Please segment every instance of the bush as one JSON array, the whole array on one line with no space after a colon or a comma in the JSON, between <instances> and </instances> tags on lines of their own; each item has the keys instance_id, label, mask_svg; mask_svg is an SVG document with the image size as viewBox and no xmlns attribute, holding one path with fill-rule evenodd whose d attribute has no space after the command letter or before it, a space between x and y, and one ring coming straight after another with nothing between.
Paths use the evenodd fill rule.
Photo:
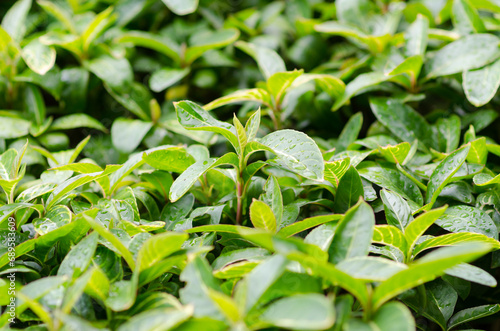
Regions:
<instances>
[{"instance_id":1,"label":"bush","mask_svg":"<svg viewBox=\"0 0 500 331\"><path fill-rule=\"evenodd\" d=\"M39 330L398 330L443 330L499 327L493 315L500 310L498 284L500 212L498 118L500 74L500 7L495 0L437 0L433 1L349 0L229 1L197 0L21 0L0 2L0 190L0 328Z\"/></svg>"}]
</instances>

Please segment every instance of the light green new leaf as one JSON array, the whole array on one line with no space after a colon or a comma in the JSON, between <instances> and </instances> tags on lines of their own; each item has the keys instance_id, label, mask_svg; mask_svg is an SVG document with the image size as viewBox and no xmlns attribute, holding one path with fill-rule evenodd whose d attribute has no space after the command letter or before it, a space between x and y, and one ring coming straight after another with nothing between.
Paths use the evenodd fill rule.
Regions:
<instances>
[{"instance_id":1,"label":"light green new leaf","mask_svg":"<svg viewBox=\"0 0 500 331\"><path fill-rule=\"evenodd\" d=\"M21 54L28 67L36 73L42 75L44 75L54 66L56 57L56 52L54 48L43 44L38 39L34 39L29 43L22 48Z\"/></svg>"},{"instance_id":2,"label":"light green new leaf","mask_svg":"<svg viewBox=\"0 0 500 331\"><path fill-rule=\"evenodd\" d=\"M366 202L360 200L355 206L348 210L343 219L339 221L333 240L329 248L329 261L333 263L337 263L343 260L359 256L365 256L368 254L375 225L375 218L373 210Z\"/></svg>"},{"instance_id":3,"label":"light green new leaf","mask_svg":"<svg viewBox=\"0 0 500 331\"><path fill-rule=\"evenodd\" d=\"M486 145L486 137L482 137L469 142L470 143L470 149L466 159L468 163L483 164L483 165L486 163L488 152Z\"/></svg>"},{"instance_id":4,"label":"light green new leaf","mask_svg":"<svg viewBox=\"0 0 500 331\"><path fill-rule=\"evenodd\" d=\"M405 236L408 246L407 257L410 258L411 257L413 248L418 240L425 232L439 217L443 215L447 208L447 206L443 206L443 207L426 212L422 214L409 223L405 230Z\"/></svg>"},{"instance_id":5,"label":"light green new leaf","mask_svg":"<svg viewBox=\"0 0 500 331\"><path fill-rule=\"evenodd\" d=\"M340 214L333 214L331 215L325 215L315 216L298 221L287 226L279 230L277 234L285 237L289 237L306 230L326 223L337 221L343 218L344 215Z\"/></svg>"},{"instance_id":6,"label":"light green new leaf","mask_svg":"<svg viewBox=\"0 0 500 331\"><path fill-rule=\"evenodd\" d=\"M348 170L350 167L350 158L348 157L343 159L334 161L325 162L325 167L324 178L329 182L335 187L338 187L340 180Z\"/></svg>"},{"instance_id":7,"label":"light green new leaf","mask_svg":"<svg viewBox=\"0 0 500 331\"><path fill-rule=\"evenodd\" d=\"M459 169L465 161L470 149L470 145L467 145L451 153L444 159L440 163L435 169L431 175L429 182L427 186L426 198L425 202L432 206L443 189L449 182L453 176Z\"/></svg>"},{"instance_id":8,"label":"light green new leaf","mask_svg":"<svg viewBox=\"0 0 500 331\"><path fill-rule=\"evenodd\" d=\"M253 200L250 206L250 217L251 221L255 228L263 229L272 232L270 233L275 233L277 228L277 222L274 214L272 209L264 202L254 199Z\"/></svg>"},{"instance_id":9,"label":"light green new leaf","mask_svg":"<svg viewBox=\"0 0 500 331\"><path fill-rule=\"evenodd\" d=\"M279 130L267 135L260 140L261 144L268 147L276 155L276 159L272 159L279 165L283 166L300 175L310 179L319 180L323 180L324 176L324 162L321 152L313 139L301 132L293 130Z\"/></svg>"},{"instance_id":10,"label":"light green new leaf","mask_svg":"<svg viewBox=\"0 0 500 331\"><path fill-rule=\"evenodd\" d=\"M388 161L392 163L400 164L404 162L409 153L411 149L411 145L407 142L405 142L395 145L379 146L379 151L382 156Z\"/></svg>"},{"instance_id":11,"label":"light green new leaf","mask_svg":"<svg viewBox=\"0 0 500 331\"><path fill-rule=\"evenodd\" d=\"M269 93L265 90L261 88L254 88L252 89L246 89L238 90L225 96L219 98L212 101L204 106L203 108L209 111L214 109L228 104L240 102L245 101L256 101L268 106L271 107L272 103L271 97Z\"/></svg>"},{"instance_id":12,"label":"light green new leaf","mask_svg":"<svg viewBox=\"0 0 500 331\"><path fill-rule=\"evenodd\" d=\"M303 74L303 70L293 70L295 71L279 72L275 73L267 79L267 88L268 90L274 98L276 106L280 104L287 90L293 83L297 78Z\"/></svg>"},{"instance_id":13,"label":"light green new leaf","mask_svg":"<svg viewBox=\"0 0 500 331\"><path fill-rule=\"evenodd\" d=\"M171 187L169 195L169 199L173 202L177 201L180 198L187 192L198 179L201 176L205 173L210 169L220 165L230 165L236 168L238 167L239 161L238 157L233 153L227 153L218 159L210 158L212 159L198 161L193 164L182 173L173 183Z\"/></svg>"},{"instance_id":14,"label":"light green new leaf","mask_svg":"<svg viewBox=\"0 0 500 331\"><path fill-rule=\"evenodd\" d=\"M464 71L462 81L464 91L469 102L475 106L480 107L488 103L495 95L500 85L500 61L498 60L491 64L479 69Z\"/></svg>"},{"instance_id":15,"label":"light green new leaf","mask_svg":"<svg viewBox=\"0 0 500 331\"><path fill-rule=\"evenodd\" d=\"M398 273L383 282L375 289L372 299L372 304L375 311L390 299L407 290L435 279L443 274L448 269L461 263L472 261L491 251L491 246L480 243L469 243L460 245L442 248L430 253L413 264L409 268Z\"/></svg>"},{"instance_id":16,"label":"light green new leaf","mask_svg":"<svg viewBox=\"0 0 500 331\"><path fill-rule=\"evenodd\" d=\"M406 255L408 244L405 236L402 231L398 228L394 226L390 225L375 225L372 240L373 243L381 244L390 246L394 247L398 249Z\"/></svg>"},{"instance_id":17,"label":"light green new leaf","mask_svg":"<svg viewBox=\"0 0 500 331\"><path fill-rule=\"evenodd\" d=\"M271 325L292 330L321 330L330 328L333 324L335 320L334 308L330 300L322 295L314 293L308 294L296 294L276 301L269 305L259 317L260 320Z\"/></svg>"},{"instance_id":18,"label":"light green new leaf","mask_svg":"<svg viewBox=\"0 0 500 331\"><path fill-rule=\"evenodd\" d=\"M195 130L210 131L218 133L224 136L233 146L239 152L239 145L236 130L232 125L215 119L204 109L195 103L190 101L181 101L174 103L179 123L185 128L189 130Z\"/></svg>"},{"instance_id":19,"label":"light green new leaf","mask_svg":"<svg viewBox=\"0 0 500 331\"><path fill-rule=\"evenodd\" d=\"M118 327L117 331L135 331L139 330L144 331L153 331L170 330L174 329L190 318L192 314L192 308L186 307L181 309L171 308L158 308L144 311L131 317L132 318L126 320L126 322Z\"/></svg>"},{"instance_id":20,"label":"light green new leaf","mask_svg":"<svg viewBox=\"0 0 500 331\"><path fill-rule=\"evenodd\" d=\"M485 32L485 27L477 11L469 0L454 0L452 7L452 18L453 24L458 31L463 35Z\"/></svg>"},{"instance_id":21,"label":"light green new leaf","mask_svg":"<svg viewBox=\"0 0 500 331\"><path fill-rule=\"evenodd\" d=\"M426 62L425 68L427 74L426 79L449 75L472 69L480 68L496 60L500 55L500 49L499 45L500 39L492 34L472 34L446 45L440 49L430 60ZM469 51L474 49L474 52Z\"/></svg>"},{"instance_id":22,"label":"light green new leaf","mask_svg":"<svg viewBox=\"0 0 500 331\"><path fill-rule=\"evenodd\" d=\"M453 315L448 322L447 328L449 330L461 324L465 323L481 318L492 315L500 311L500 304L494 304L488 305L479 306L462 310Z\"/></svg>"},{"instance_id":23,"label":"light green new leaf","mask_svg":"<svg viewBox=\"0 0 500 331\"><path fill-rule=\"evenodd\" d=\"M173 232L166 232L164 233L156 234L145 241L141 247L137 255L136 266L136 271L139 272L144 270L152 266L171 254L181 249L182 244L188 239L188 235L183 233Z\"/></svg>"},{"instance_id":24,"label":"light green new leaf","mask_svg":"<svg viewBox=\"0 0 500 331\"><path fill-rule=\"evenodd\" d=\"M49 14L53 16L64 25L67 30L73 34L78 34L75 27L70 13L56 3L46 0L37 0L37 4L44 10Z\"/></svg>"}]
</instances>

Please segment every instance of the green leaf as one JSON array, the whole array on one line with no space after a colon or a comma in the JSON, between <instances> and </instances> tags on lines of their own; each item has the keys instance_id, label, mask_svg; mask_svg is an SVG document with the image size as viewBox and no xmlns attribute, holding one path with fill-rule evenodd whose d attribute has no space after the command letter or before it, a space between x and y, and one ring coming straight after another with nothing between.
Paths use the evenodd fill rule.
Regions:
<instances>
[{"instance_id":1,"label":"green leaf","mask_svg":"<svg viewBox=\"0 0 500 331\"><path fill-rule=\"evenodd\" d=\"M350 158L348 157L343 159L334 161L325 162L324 178L329 182L335 187L338 187L340 180L344 175L350 168Z\"/></svg>"},{"instance_id":2,"label":"green leaf","mask_svg":"<svg viewBox=\"0 0 500 331\"><path fill-rule=\"evenodd\" d=\"M407 256L410 257L412 253L413 248L419 239L432 224L437 221L438 218L443 215L447 208L446 206L440 208L429 211L424 213L408 224L405 230L405 237L408 244L408 251Z\"/></svg>"},{"instance_id":3,"label":"green leaf","mask_svg":"<svg viewBox=\"0 0 500 331\"><path fill-rule=\"evenodd\" d=\"M462 310L453 315L448 322L447 328L449 330L461 324L465 323L481 318L492 315L500 311L500 304L493 304L491 305L487 305L479 306Z\"/></svg>"},{"instance_id":4,"label":"green leaf","mask_svg":"<svg viewBox=\"0 0 500 331\"><path fill-rule=\"evenodd\" d=\"M165 55L178 63L181 61L179 53L180 53L180 47L174 41L169 38L165 36L159 36L148 32L138 31L130 31L123 34L115 41L126 43L131 43L137 46L148 48Z\"/></svg>"},{"instance_id":5,"label":"green leaf","mask_svg":"<svg viewBox=\"0 0 500 331\"><path fill-rule=\"evenodd\" d=\"M304 133L293 130L279 130L267 135L260 140L260 143L269 148L276 155L276 159L273 159L278 165L283 166L300 175L310 179L323 180L324 174L324 163L322 155L318 147L314 141Z\"/></svg>"},{"instance_id":6,"label":"green leaf","mask_svg":"<svg viewBox=\"0 0 500 331\"><path fill-rule=\"evenodd\" d=\"M208 170L220 165L230 165L236 168L238 167L239 161L238 157L233 153L228 153L223 156L217 159L212 158L207 160L202 160L198 161L193 164L182 173L174 182L171 187L169 195L169 199L173 202L177 201L180 198L187 192L198 179L201 176L208 171Z\"/></svg>"},{"instance_id":7,"label":"green leaf","mask_svg":"<svg viewBox=\"0 0 500 331\"><path fill-rule=\"evenodd\" d=\"M163 3L173 12L178 15L186 15L195 12L198 6L198 0L162 0Z\"/></svg>"},{"instance_id":8,"label":"green leaf","mask_svg":"<svg viewBox=\"0 0 500 331\"><path fill-rule=\"evenodd\" d=\"M151 128L153 124L152 122L146 122L139 120L128 119L122 118L117 118L113 123L111 130L111 135L113 144L115 148L124 153L130 153L136 149L139 145L147 133Z\"/></svg>"},{"instance_id":9,"label":"green leaf","mask_svg":"<svg viewBox=\"0 0 500 331\"><path fill-rule=\"evenodd\" d=\"M365 202L360 200L357 204L348 210L343 219L339 221L333 240L329 248L329 261L333 263L338 263L343 260L355 257L368 255L375 224L375 217L372 208Z\"/></svg>"},{"instance_id":10,"label":"green leaf","mask_svg":"<svg viewBox=\"0 0 500 331\"><path fill-rule=\"evenodd\" d=\"M234 45L252 57L257 63L266 80L270 78L274 74L278 72L285 72L286 68L285 64L281 57L274 51L268 48L254 44L249 43L241 41L237 41Z\"/></svg>"},{"instance_id":11,"label":"green leaf","mask_svg":"<svg viewBox=\"0 0 500 331\"><path fill-rule=\"evenodd\" d=\"M239 30L232 28L228 28L213 32L207 31L197 34L190 40L190 45L187 49L185 55L184 61L189 65L201 56L206 52L210 50L224 47L232 43L237 40L240 34Z\"/></svg>"},{"instance_id":12,"label":"green leaf","mask_svg":"<svg viewBox=\"0 0 500 331\"><path fill-rule=\"evenodd\" d=\"M285 237L289 237L308 229L327 223L337 221L343 218L344 215L340 214L334 214L330 215L325 215L315 216L308 218L302 220L291 224L279 230L277 234Z\"/></svg>"},{"instance_id":13,"label":"green leaf","mask_svg":"<svg viewBox=\"0 0 500 331\"><path fill-rule=\"evenodd\" d=\"M254 199L253 200L250 206L250 217L251 221L255 228L263 229L272 232L270 233L275 233L277 228L277 222L274 214L272 209L264 202Z\"/></svg>"},{"instance_id":14,"label":"green leaf","mask_svg":"<svg viewBox=\"0 0 500 331\"><path fill-rule=\"evenodd\" d=\"M17 138L25 136L28 134L31 126L30 122L26 120L14 117L0 116L0 138L7 139Z\"/></svg>"},{"instance_id":15,"label":"green leaf","mask_svg":"<svg viewBox=\"0 0 500 331\"><path fill-rule=\"evenodd\" d=\"M126 246L111 232L106 228L98 221L89 216L84 214L83 216L85 220L96 232L113 246L120 254L124 259L127 263L129 267L133 270L135 269L135 263L134 258L132 254Z\"/></svg>"},{"instance_id":16,"label":"green leaf","mask_svg":"<svg viewBox=\"0 0 500 331\"><path fill-rule=\"evenodd\" d=\"M156 148L148 150L143 153L142 158L146 163L155 168L165 171L181 173L191 166L195 161L191 155L187 153L186 149L182 147L172 146Z\"/></svg>"},{"instance_id":17,"label":"green leaf","mask_svg":"<svg viewBox=\"0 0 500 331\"><path fill-rule=\"evenodd\" d=\"M454 0L452 8L452 18L453 24L458 30L462 35L485 32L485 27L477 11L469 0Z\"/></svg>"},{"instance_id":18,"label":"green leaf","mask_svg":"<svg viewBox=\"0 0 500 331\"><path fill-rule=\"evenodd\" d=\"M459 145L461 129L460 124L460 119L457 115L453 115L448 118L441 118L436 122L435 127L437 131L438 141L439 150L446 153L450 153L454 151Z\"/></svg>"},{"instance_id":19,"label":"green leaf","mask_svg":"<svg viewBox=\"0 0 500 331\"><path fill-rule=\"evenodd\" d=\"M486 139L485 137L481 137L470 142L470 149L466 159L468 163L484 164L486 163L488 151L486 147Z\"/></svg>"},{"instance_id":20,"label":"green leaf","mask_svg":"<svg viewBox=\"0 0 500 331\"><path fill-rule=\"evenodd\" d=\"M87 52L94 40L102 34L104 30L111 22L115 18L111 15L113 11L113 7L108 7L108 8L96 15L93 19L87 26L81 35L82 47L83 51Z\"/></svg>"},{"instance_id":21,"label":"green leaf","mask_svg":"<svg viewBox=\"0 0 500 331\"><path fill-rule=\"evenodd\" d=\"M32 0L21 0L16 2L15 2L13 6L4 14L1 25L2 27L13 40L19 42L23 37L25 33L26 29L26 19L29 11L32 5Z\"/></svg>"},{"instance_id":22,"label":"green leaf","mask_svg":"<svg viewBox=\"0 0 500 331\"><path fill-rule=\"evenodd\" d=\"M56 52L54 48L43 44L38 39L34 39L22 48L21 54L28 67L36 73L42 75L44 75L54 66L56 57Z\"/></svg>"},{"instance_id":23,"label":"green leaf","mask_svg":"<svg viewBox=\"0 0 500 331\"><path fill-rule=\"evenodd\" d=\"M166 233L157 234L147 239L141 247L137 255L136 268L136 272L142 271L152 266L173 253L181 249L182 244L189 238L187 234L171 232L164 232Z\"/></svg>"},{"instance_id":24,"label":"green leaf","mask_svg":"<svg viewBox=\"0 0 500 331\"><path fill-rule=\"evenodd\" d=\"M465 205L457 205L449 208L436 222L437 225L450 232L469 232L482 234L488 237L498 240L498 230L494 222L486 212L477 208Z\"/></svg>"},{"instance_id":25,"label":"green leaf","mask_svg":"<svg viewBox=\"0 0 500 331\"><path fill-rule=\"evenodd\" d=\"M269 77L267 81L267 89L271 94L274 98L276 106L280 104L287 90L298 77L303 74L303 70L293 70L295 71L282 72L278 72Z\"/></svg>"},{"instance_id":26,"label":"green leaf","mask_svg":"<svg viewBox=\"0 0 500 331\"><path fill-rule=\"evenodd\" d=\"M341 132L335 146L337 151L343 151L347 149L347 147L357 139L362 127L363 121L363 116L360 111L349 118L349 120L344 127Z\"/></svg>"},{"instance_id":27,"label":"green leaf","mask_svg":"<svg viewBox=\"0 0 500 331\"><path fill-rule=\"evenodd\" d=\"M371 108L378 121L382 123L389 131L402 140L411 143L417 139L428 147L435 147L435 143L430 125L427 122L422 116L409 106L399 100L383 98L370 98L370 104Z\"/></svg>"},{"instance_id":28,"label":"green leaf","mask_svg":"<svg viewBox=\"0 0 500 331\"><path fill-rule=\"evenodd\" d=\"M133 72L130 63L124 58L119 58L119 59L106 55L104 55L85 62L84 63L85 67L104 82L114 91L118 92L127 91L133 80Z\"/></svg>"},{"instance_id":29,"label":"green leaf","mask_svg":"<svg viewBox=\"0 0 500 331\"><path fill-rule=\"evenodd\" d=\"M471 243L457 246L445 247L432 252L411 265L408 269L401 271L380 284L375 290L373 294L372 301L374 309L376 310L389 300L399 294L407 290L432 280L442 275L447 269L464 262L470 262L480 257L490 251L490 246L478 243Z\"/></svg>"},{"instance_id":30,"label":"green leaf","mask_svg":"<svg viewBox=\"0 0 500 331\"><path fill-rule=\"evenodd\" d=\"M477 107L480 107L488 103L495 95L500 85L500 61L498 60L480 69L468 70L463 72L463 76L462 83L466 96L470 103Z\"/></svg>"},{"instance_id":31,"label":"green leaf","mask_svg":"<svg viewBox=\"0 0 500 331\"><path fill-rule=\"evenodd\" d=\"M268 205L271 209L276 219L276 224L280 225L282 220L283 214L283 198L279 183L277 178L273 176L269 176L264 187L264 193L261 194L259 199Z\"/></svg>"},{"instance_id":32,"label":"green leaf","mask_svg":"<svg viewBox=\"0 0 500 331\"><path fill-rule=\"evenodd\" d=\"M378 282L383 281L394 275L396 273L407 268L405 264L392 261L382 257L364 256L360 256L344 260L337 264L337 268L355 278L371 282L377 281Z\"/></svg>"},{"instance_id":33,"label":"green leaf","mask_svg":"<svg viewBox=\"0 0 500 331\"><path fill-rule=\"evenodd\" d=\"M500 243L496 240L483 234L466 232L460 232L456 233L451 233L427 239L421 242L416 245L413 251L414 256L427 249L432 248L443 246L449 246L465 242L484 242L489 244L496 249L500 249Z\"/></svg>"},{"instance_id":34,"label":"green leaf","mask_svg":"<svg viewBox=\"0 0 500 331\"><path fill-rule=\"evenodd\" d=\"M242 89L221 97L212 101L204 106L203 108L209 111L228 104L240 102L245 101L256 101L261 103L270 107L272 103L270 94L265 90L261 88L254 88L252 89Z\"/></svg>"},{"instance_id":35,"label":"green leaf","mask_svg":"<svg viewBox=\"0 0 500 331\"><path fill-rule=\"evenodd\" d=\"M345 91L341 98L337 99L334 104L332 108L333 111L338 110L342 106L348 102L352 97L356 95L360 92L372 86L375 86L390 79L392 76L379 72L371 72L358 75L357 77L346 85Z\"/></svg>"},{"instance_id":36,"label":"green leaf","mask_svg":"<svg viewBox=\"0 0 500 331\"><path fill-rule=\"evenodd\" d=\"M66 275L71 278L76 278L80 276L89 266L92 258L97 247L98 239L97 233L93 233L81 240L78 244L74 246L61 263L57 272L57 275L60 276Z\"/></svg>"},{"instance_id":37,"label":"green leaf","mask_svg":"<svg viewBox=\"0 0 500 331\"><path fill-rule=\"evenodd\" d=\"M352 165L342 177L339 182L339 185L336 194L334 204L334 211L338 213L344 213L358 202L359 199L364 196L364 191L360 176L356 170Z\"/></svg>"},{"instance_id":38,"label":"green leaf","mask_svg":"<svg viewBox=\"0 0 500 331\"><path fill-rule=\"evenodd\" d=\"M390 225L375 225L373 235L372 242L380 244L388 245L396 248L402 251L402 253L406 255L408 244L405 236L401 230L394 226Z\"/></svg>"},{"instance_id":39,"label":"green leaf","mask_svg":"<svg viewBox=\"0 0 500 331\"><path fill-rule=\"evenodd\" d=\"M445 272L449 275L486 286L492 287L496 287L497 283L496 279L491 275L487 272L475 266L465 263L463 263L449 269Z\"/></svg>"},{"instance_id":40,"label":"green leaf","mask_svg":"<svg viewBox=\"0 0 500 331\"><path fill-rule=\"evenodd\" d=\"M323 278L327 281L333 284L341 287L349 292L357 298L363 307L367 306L369 299L367 288L364 282L353 277L336 268L333 264L319 260L302 253L289 253L286 258L299 262L304 267L311 269L312 273Z\"/></svg>"},{"instance_id":41,"label":"green leaf","mask_svg":"<svg viewBox=\"0 0 500 331\"><path fill-rule=\"evenodd\" d=\"M239 282L235 289L235 297L238 304L242 311L248 312L257 305L258 301L264 294L277 280L283 273L288 262L282 255L274 255L258 265Z\"/></svg>"},{"instance_id":42,"label":"green leaf","mask_svg":"<svg viewBox=\"0 0 500 331\"><path fill-rule=\"evenodd\" d=\"M406 226L413 221L413 217L410 208L408 204L400 195L395 192L389 191L384 189L380 192L380 196L384 205L384 209L386 218L388 224L395 226L401 230L405 231Z\"/></svg>"},{"instance_id":43,"label":"green leaf","mask_svg":"<svg viewBox=\"0 0 500 331\"><path fill-rule=\"evenodd\" d=\"M397 193L407 200L411 209L418 209L423 203L422 193L416 184L398 170L392 166L384 165L371 162L362 162L357 168L359 175L369 181L386 189Z\"/></svg>"},{"instance_id":44,"label":"green leaf","mask_svg":"<svg viewBox=\"0 0 500 331\"><path fill-rule=\"evenodd\" d=\"M94 180L96 180L106 175L106 172L99 172L95 173L85 174L78 175L68 179L59 185L54 190L50 195L47 200L47 209L49 209L62 199L63 199L65 195L76 188Z\"/></svg>"},{"instance_id":45,"label":"green leaf","mask_svg":"<svg viewBox=\"0 0 500 331\"><path fill-rule=\"evenodd\" d=\"M415 21L409 26L404 35L405 41L404 51L406 56L422 55L423 56L427 47L428 38L429 22L428 18L422 15L418 15Z\"/></svg>"},{"instance_id":46,"label":"green leaf","mask_svg":"<svg viewBox=\"0 0 500 331\"><path fill-rule=\"evenodd\" d=\"M405 142L395 145L379 146L379 151L382 156L388 161L392 163L401 164L405 161L411 149L411 145L407 142Z\"/></svg>"},{"instance_id":47,"label":"green leaf","mask_svg":"<svg viewBox=\"0 0 500 331\"><path fill-rule=\"evenodd\" d=\"M467 145L451 153L444 159L440 162L431 175L429 182L427 186L426 197L425 203L432 206L443 189L450 181L453 176L459 169L465 161L470 149L470 145Z\"/></svg>"},{"instance_id":48,"label":"green leaf","mask_svg":"<svg viewBox=\"0 0 500 331\"><path fill-rule=\"evenodd\" d=\"M208 112L198 105L190 101L182 101L174 103L179 123L185 128L189 130L195 130L210 131L218 133L222 135L232 144L236 151L239 151L239 145L236 130L231 124L219 121L212 117Z\"/></svg>"},{"instance_id":49,"label":"green leaf","mask_svg":"<svg viewBox=\"0 0 500 331\"><path fill-rule=\"evenodd\" d=\"M378 326L380 330L389 330L391 329L405 331L411 331L416 330L416 326L415 321L409 309L403 304L395 301L396 302L390 302L386 304L379 308L377 312L373 318L373 322Z\"/></svg>"},{"instance_id":50,"label":"green leaf","mask_svg":"<svg viewBox=\"0 0 500 331\"><path fill-rule=\"evenodd\" d=\"M76 34L77 32L72 20L71 14L57 4L50 1L44 0L37 0L37 4L44 10L49 14L53 16L64 25L67 30L73 34Z\"/></svg>"},{"instance_id":51,"label":"green leaf","mask_svg":"<svg viewBox=\"0 0 500 331\"><path fill-rule=\"evenodd\" d=\"M65 130L77 128L91 128L99 130L103 132L107 132L107 129L99 121L88 115L83 113L81 114L76 114L66 115L58 118L53 121L50 127L50 130Z\"/></svg>"},{"instance_id":52,"label":"green leaf","mask_svg":"<svg viewBox=\"0 0 500 331\"><path fill-rule=\"evenodd\" d=\"M500 41L497 37L491 34L472 34L451 43L438 50L432 59L426 62L425 69L427 74L426 79L449 75L468 70L479 68L496 60L500 55L500 49L498 45ZM476 51L470 52L471 49Z\"/></svg>"},{"instance_id":53,"label":"green leaf","mask_svg":"<svg viewBox=\"0 0 500 331\"><path fill-rule=\"evenodd\" d=\"M311 293L312 294L298 294L287 297L274 302L265 309L259 319L264 322L277 327L294 330L321 330L330 328L333 324L335 320L335 315L332 303L323 295Z\"/></svg>"},{"instance_id":54,"label":"green leaf","mask_svg":"<svg viewBox=\"0 0 500 331\"><path fill-rule=\"evenodd\" d=\"M180 69L172 68L163 68L156 71L152 74L149 80L149 87L155 92L161 92L166 89L170 87L180 81L189 74L190 70L189 68Z\"/></svg>"}]
</instances>

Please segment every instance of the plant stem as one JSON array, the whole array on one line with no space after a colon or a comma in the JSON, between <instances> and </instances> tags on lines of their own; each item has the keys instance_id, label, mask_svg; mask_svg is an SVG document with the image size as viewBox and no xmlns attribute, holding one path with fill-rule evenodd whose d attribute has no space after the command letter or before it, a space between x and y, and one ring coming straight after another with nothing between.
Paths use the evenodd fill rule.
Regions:
<instances>
[{"instance_id":1,"label":"plant stem","mask_svg":"<svg viewBox=\"0 0 500 331\"><path fill-rule=\"evenodd\" d=\"M236 219L236 223L237 225L241 225L242 210L243 190L243 186L241 172L239 172L237 183L237 202Z\"/></svg>"}]
</instances>

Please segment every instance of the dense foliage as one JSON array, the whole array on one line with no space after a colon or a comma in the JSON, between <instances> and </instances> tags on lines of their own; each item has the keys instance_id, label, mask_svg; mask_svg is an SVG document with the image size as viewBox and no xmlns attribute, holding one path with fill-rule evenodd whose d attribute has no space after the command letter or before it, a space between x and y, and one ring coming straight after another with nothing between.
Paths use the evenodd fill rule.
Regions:
<instances>
[{"instance_id":1,"label":"dense foliage","mask_svg":"<svg viewBox=\"0 0 500 331\"><path fill-rule=\"evenodd\" d=\"M12 0L0 2L0 313L0 329L57 330L402 330L430 330L499 329L500 293L496 288L500 263L500 153L498 121L500 74L500 2L496 0L345 0L229 1L207 0Z\"/></svg>"}]
</instances>

